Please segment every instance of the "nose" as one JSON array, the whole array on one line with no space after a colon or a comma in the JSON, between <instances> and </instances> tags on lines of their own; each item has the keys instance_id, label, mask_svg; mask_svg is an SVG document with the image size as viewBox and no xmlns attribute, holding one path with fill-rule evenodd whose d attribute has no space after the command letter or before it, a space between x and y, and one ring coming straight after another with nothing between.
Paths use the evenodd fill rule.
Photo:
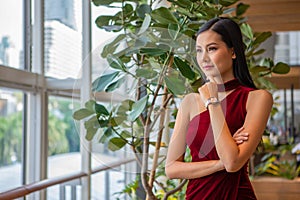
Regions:
<instances>
[{"instance_id":1,"label":"nose","mask_svg":"<svg viewBox=\"0 0 300 200\"><path fill-rule=\"evenodd\" d=\"M205 63L209 62L209 57L207 52L205 51L204 51L200 53L199 56L199 60L201 63Z\"/></svg>"}]
</instances>

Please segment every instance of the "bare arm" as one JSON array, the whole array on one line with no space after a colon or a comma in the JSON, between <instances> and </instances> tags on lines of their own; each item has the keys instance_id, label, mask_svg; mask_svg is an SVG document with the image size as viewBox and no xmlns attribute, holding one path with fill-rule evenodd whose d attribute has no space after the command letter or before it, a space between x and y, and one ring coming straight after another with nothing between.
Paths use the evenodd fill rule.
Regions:
<instances>
[{"instance_id":1,"label":"bare arm","mask_svg":"<svg viewBox=\"0 0 300 200\"><path fill-rule=\"evenodd\" d=\"M216 144L217 152L221 160L225 167L228 172L234 172L239 170L248 160L255 150L260 141L268 119L271 109L273 102L272 96L267 91L261 90L255 90L257 91L250 92L247 103L247 113L245 121L243 127L243 132L248 133L248 140L243 142L242 144L238 145L232 136L225 120L225 117L220 104L213 105L209 105L208 109L210 113L211 123ZM203 101L208 95L213 94L207 90L213 90L214 87L209 87L209 89L202 88L200 91Z\"/></svg>"},{"instance_id":2,"label":"bare arm","mask_svg":"<svg viewBox=\"0 0 300 200\"><path fill-rule=\"evenodd\" d=\"M190 105L194 105L198 102L195 99L195 94L191 94L186 96L182 102L177 115L174 130L169 144L167 158L165 167L166 175L170 178L175 178L190 179L202 177L224 169L224 166L220 160L216 160L197 162L184 162L184 156L186 148L186 134L188 126L190 119L190 110L189 112Z\"/></svg>"}]
</instances>

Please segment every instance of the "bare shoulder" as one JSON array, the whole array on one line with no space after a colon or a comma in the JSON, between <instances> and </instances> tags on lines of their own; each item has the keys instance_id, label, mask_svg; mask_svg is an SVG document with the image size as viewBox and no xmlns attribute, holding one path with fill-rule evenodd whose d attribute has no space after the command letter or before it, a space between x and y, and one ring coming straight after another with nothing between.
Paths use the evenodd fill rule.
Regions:
<instances>
[{"instance_id":1,"label":"bare shoulder","mask_svg":"<svg viewBox=\"0 0 300 200\"><path fill-rule=\"evenodd\" d=\"M196 114L197 114L203 110L204 105L202 105L203 103L201 101L199 93L188 93L183 99L181 103L180 107L188 116L192 117Z\"/></svg>"},{"instance_id":2,"label":"bare shoulder","mask_svg":"<svg viewBox=\"0 0 300 200\"><path fill-rule=\"evenodd\" d=\"M190 93L186 95L183 99L181 104L184 106L185 105L189 106L189 108L192 104L193 106L193 102L195 105L195 102L199 100L200 96L198 93Z\"/></svg>"},{"instance_id":3,"label":"bare shoulder","mask_svg":"<svg viewBox=\"0 0 300 200\"><path fill-rule=\"evenodd\" d=\"M268 91L263 89L258 89L260 90L256 90L252 91L249 93L248 102L247 104L251 105L255 105L259 104L267 106L268 105L273 105L273 98L272 94Z\"/></svg>"}]
</instances>

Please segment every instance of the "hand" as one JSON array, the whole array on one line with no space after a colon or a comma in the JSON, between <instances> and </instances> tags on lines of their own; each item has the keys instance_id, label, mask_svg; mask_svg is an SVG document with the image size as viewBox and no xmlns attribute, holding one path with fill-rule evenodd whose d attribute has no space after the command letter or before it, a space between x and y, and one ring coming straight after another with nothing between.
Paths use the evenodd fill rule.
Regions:
<instances>
[{"instance_id":1,"label":"hand","mask_svg":"<svg viewBox=\"0 0 300 200\"><path fill-rule=\"evenodd\" d=\"M233 138L235 141L237 145L239 145L243 143L243 142L248 140L249 134L245 132L243 132L244 128L245 127L242 127L236 131L233 136Z\"/></svg>"},{"instance_id":2,"label":"hand","mask_svg":"<svg viewBox=\"0 0 300 200\"><path fill-rule=\"evenodd\" d=\"M217 84L214 79L213 77L208 77L209 81L210 82L206 82L203 86L198 89L198 91L200 94L201 98L204 103L211 97L215 97L218 98L218 93Z\"/></svg>"}]
</instances>

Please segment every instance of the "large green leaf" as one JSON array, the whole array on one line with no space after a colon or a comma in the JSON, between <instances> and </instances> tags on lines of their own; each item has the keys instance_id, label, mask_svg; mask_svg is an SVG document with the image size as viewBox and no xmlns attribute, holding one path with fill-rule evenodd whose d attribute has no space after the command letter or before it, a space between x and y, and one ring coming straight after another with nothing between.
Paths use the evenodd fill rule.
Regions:
<instances>
[{"instance_id":1,"label":"large green leaf","mask_svg":"<svg viewBox=\"0 0 300 200\"><path fill-rule=\"evenodd\" d=\"M113 18L113 16L106 15L102 15L98 17L97 17L95 21L96 25L100 28L103 28L105 26L109 26L110 24L110 22Z\"/></svg>"},{"instance_id":2,"label":"large green leaf","mask_svg":"<svg viewBox=\"0 0 300 200\"><path fill-rule=\"evenodd\" d=\"M108 140L107 139L111 137L113 132L112 133L112 129L113 128L109 127L105 129L104 130L103 134L100 138L99 141L100 143L104 143Z\"/></svg>"},{"instance_id":3,"label":"large green leaf","mask_svg":"<svg viewBox=\"0 0 300 200\"><path fill-rule=\"evenodd\" d=\"M115 0L92 0L92 2L93 2L95 6L106 6L111 4L115 2Z\"/></svg>"},{"instance_id":4,"label":"large green leaf","mask_svg":"<svg viewBox=\"0 0 300 200\"><path fill-rule=\"evenodd\" d=\"M179 37L181 36L179 34L180 28L179 24L169 24L168 26L168 30L169 34L173 40L174 40Z\"/></svg>"},{"instance_id":5,"label":"large green leaf","mask_svg":"<svg viewBox=\"0 0 300 200\"><path fill-rule=\"evenodd\" d=\"M144 54L150 56L159 56L167 52L166 51L166 50L159 48L141 48L140 50L140 54Z\"/></svg>"},{"instance_id":6,"label":"large green leaf","mask_svg":"<svg viewBox=\"0 0 300 200\"><path fill-rule=\"evenodd\" d=\"M243 34L243 35L252 40L253 38L253 33L252 29L249 24L243 23L240 27Z\"/></svg>"},{"instance_id":7,"label":"large green leaf","mask_svg":"<svg viewBox=\"0 0 300 200\"><path fill-rule=\"evenodd\" d=\"M136 76L138 77L142 77L147 79L151 79L156 77L158 74L157 72L151 69L142 68L138 68L136 71Z\"/></svg>"},{"instance_id":8,"label":"large green leaf","mask_svg":"<svg viewBox=\"0 0 300 200\"><path fill-rule=\"evenodd\" d=\"M263 66L253 66L255 67L251 67L250 70L252 72L258 73L261 72L265 72L270 70L270 68Z\"/></svg>"},{"instance_id":9,"label":"large green leaf","mask_svg":"<svg viewBox=\"0 0 300 200\"><path fill-rule=\"evenodd\" d=\"M240 0L219 0L219 4L221 4L223 6L227 7L232 5L238 1Z\"/></svg>"},{"instance_id":10,"label":"large green leaf","mask_svg":"<svg viewBox=\"0 0 300 200\"><path fill-rule=\"evenodd\" d=\"M122 114L121 115L126 113L127 111L132 110L132 106L134 103L134 101L127 99L123 101L122 101L120 106L118 108L117 113L118 115Z\"/></svg>"},{"instance_id":11,"label":"large green leaf","mask_svg":"<svg viewBox=\"0 0 300 200\"><path fill-rule=\"evenodd\" d=\"M125 77L122 77L108 85L106 89L105 88L105 92L111 92L120 87L125 81Z\"/></svg>"},{"instance_id":12,"label":"large green leaf","mask_svg":"<svg viewBox=\"0 0 300 200\"><path fill-rule=\"evenodd\" d=\"M112 137L109 141L108 145L108 149L112 150L110 151L115 151L120 149L125 146L127 142L125 142L127 141L121 138L115 137L113 139Z\"/></svg>"},{"instance_id":13,"label":"large green leaf","mask_svg":"<svg viewBox=\"0 0 300 200\"><path fill-rule=\"evenodd\" d=\"M137 16L143 19L145 18L146 14L150 14L151 13L151 9L150 5L146 4L141 4L141 6L140 4L136 10L136 12Z\"/></svg>"},{"instance_id":14,"label":"large green leaf","mask_svg":"<svg viewBox=\"0 0 300 200\"><path fill-rule=\"evenodd\" d=\"M265 41L267 39L272 36L272 33L270 32L261 32L263 33L259 33L258 35L255 35L256 37L253 43L253 45L258 45Z\"/></svg>"},{"instance_id":15,"label":"large green leaf","mask_svg":"<svg viewBox=\"0 0 300 200\"><path fill-rule=\"evenodd\" d=\"M185 62L178 57L175 57L174 60L174 64L176 68L178 68L183 76L191 80L193 80L195 77L196 76L194 71L191 69L190 65Z\"/></svg>"},{"instance_id":16,"label":"large green leaf","mask_svg":"<svg viewBox=\"0 0 300 200\"><path fill-rule=\"evenodd\" d=\"M119 34L113 41L108 44L105 45L101 53L101 56L104 58L108 57L107 56L107 55L115 53L115 51L120 43L120 42L126 38L126 35L124 34Z\"/></svg>"},{"instance_id":17,"label":"large green leaf","mask_svg":"<svg viewBox=\"0 0 300 200\"><path fill-rule=\"evenodd\" d=\"M140 115L144 110L147 104L148 96L144 96L144 97L140 99L136 102L133 104L132 109L128 116L130 121L135 121Z\"/></svg>"},{"instance_id":18,"label":"large green leaf","mask_svg":"<svg viewBox=\"0 0 300 200\"><path fill-rule=\"evenodd\" d=\"M243 15L247 10L250 6L250 5L242 3L239 3L237 6L236 11L236 15L239 16Z\"/></svg>"},{"instance_id":19,"label":"large green leaf","mask_svg":"<svg viewBox=\"0 0 300 200\"><path fill-rule=\"evenodd\" d=\"M186 90L185 83L182 79L181 79L177 77L173 76L171 77L165 77L164 79L168 89L175 95L180 95L184 94L185 90Z\"/></svg>"},{"instance_id":20,"label":"large green leaf","mask_svg":"<svg viewBox=\"0 0 300 200\"><path fill-rule=\"evenodd\" d=\"M95 103L95 110L97 114L108 116L109 114L108 110L106 109L104 105L97 103Z\"/></svg>"},{"instance_id":21,"label":"large green leaf","mask_svg":"<svg viewBox=\"0 0 300 200\"><path fill-rule=\"evenodd\" d=\"M85 108L93 112L95 112L94 106L96 102L95 100L91 99L86 102L85 103Z\"/></svg>"},{"instance_id":22,"label":"large green leaf","mask_svg":"<svg viewBox=\"0 0 300 200\"><path fill-rule=\"evenodd\" d=\"M100 124L99 126L98 120L96 116L94 116L88 119L88 120L84 122L84 127L87 129L93 127L91 128L96 128L96 129L100 128Z\"/></svg>"},{"instance_id":23,"label":"large green leaf","mask_svg":"<svg viewBox=\"0 0 300 200\"><path fill-rule=\"evenodd\" d=\"M160 7L160 8L153 10L151 13L152 18L159 23L164 24L162 25L167 25L171 23L176 23L174 24L178 23L177 19L176 18L168 9L164 7Z\"/></svg>"},{"instance_id":24,"label":"large green leaf","mask_svg":"<svg viewBox=\"0 0 300 200\"><path fill-rule=\"evenodd\" d=\"M117 57L112 54L110 54L107 56L107 60L110 66L111 67L118 70L126 71L126 68L122 61Z\"/></svg>"},{"instance_id":25,"label":"large green leaf","mask_svg":"<svg viewBox=\"0 0 300 200\"><path fill-rule=\"evenodd\" d=\"M121 136L124 138L131 138L132 136L132 134L128 131L124 130L121 132Z\"/></svg>"},{"instance_id":26,"label":"large green leaf","mask_svg":"<svg viewBox=\"0 0 300 200\"><path fill-rule=\"evenodd\" d=\"M87 131L86 134L85 138L89 141L91 141L94 137L97 132L98 129L97 129L93 127L89 127L85 130Z\"/></svg>"},{"instance_id":27,"label":"large green leaf","mask_svg":"<svg viewBox=\"0 0 300 200\"><path fill-rule=\"evenodd\" d=\"M279 74L285 74L289 72L290 70L289 64L288 66L287 64L282 62L279 62L273 67L272 72Z\"/></svg>"},{"instance_id":28,"label":"large green leaf","mask_svg":"<svg viewBox=\"0 0 300 200\"><path fill-rule=\"evenodd\" d=\"M95 92L99 92L104 91L104 90L115 78L116 77L119 75L119 72L114 72L110 74L106 74L99 77L92 83L92 91Z\"/></svg>"},{"instance_id":29,"label":"large green leaf","mask_svg":"<svg viewBox=\"0 0 300 200\"><path fill-rule=\"evenodd\" d=\"M95 114L95 113L85 108L82 108L78 110L73 113L73 118L76 120L81 120L87 117L93 115L91 114Z\"/></svg>"},{"instance_id":30,"label":"large green leaf","mask_svg":"<svg viewBox=\"0 0 300 200\"><path fill-rule=\"evenodd\" d=\"M169 0L167 1L172 2L172 4L180 6L178 7L181 8L179 7L185 8L189 8L192 4L194 2L187 0Z\"/></svg>"},{"instance_id":31,"label":"large green leaf","mask_svg":"<svg viewBox=\"0 0 300 200\"><path fill-rule=\"evenodd\" d=\"M141 27L138 33L138 35L139 35L145 32L149 27L151 23L151 16L148 14L146 14L146 15L143 22Z\"/></svg>"},{"instance_id":32,"label":"large green leaf","mask_svg":"<svg viewBox=\"0 0 300 200\"><path fill-rule=\"evenodd\" d=\"M128 3L127 2L123 8L123 14L122 12L121 16L125 16L128 17L134 13L134 10L132 5Z\"/></svg>"}]
</instances>

